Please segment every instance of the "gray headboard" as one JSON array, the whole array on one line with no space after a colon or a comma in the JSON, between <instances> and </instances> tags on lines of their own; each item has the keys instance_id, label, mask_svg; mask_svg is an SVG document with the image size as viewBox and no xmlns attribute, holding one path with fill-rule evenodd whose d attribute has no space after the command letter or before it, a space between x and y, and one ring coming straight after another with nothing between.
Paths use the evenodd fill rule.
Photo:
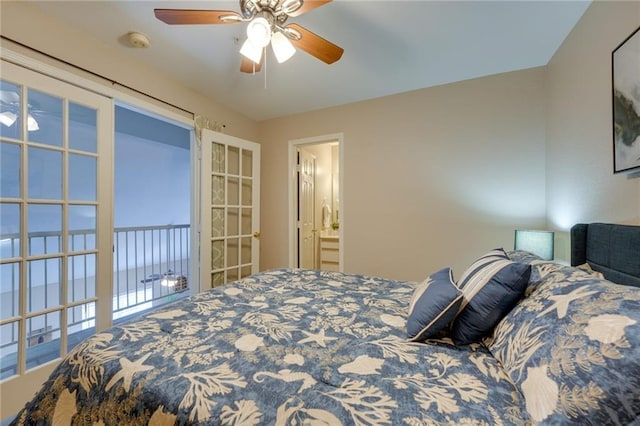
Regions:
<instances>
[{"instance_id":1,"label":"gray headboard","mask_svg":"<svg viewBox=\"0 0 640 426\"><path fill-rule=\"evenodd\" d=\"M640 226L597 223L577 224L571 228L571 265L575 266L587 263L595 270L603 273L608 280L621 284L640 287Z\"/></svg>"}]
</instances>

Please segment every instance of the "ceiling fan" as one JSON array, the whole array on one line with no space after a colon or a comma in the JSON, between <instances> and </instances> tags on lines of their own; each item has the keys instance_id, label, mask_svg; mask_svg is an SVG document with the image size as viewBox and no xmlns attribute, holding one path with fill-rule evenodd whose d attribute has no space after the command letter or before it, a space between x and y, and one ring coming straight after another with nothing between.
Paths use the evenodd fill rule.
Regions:
<instances>
[{"instance_id":1,"label":"ceiling fan","mask_svg":"<svg viewBox=\"0 0 640 426\"><path fill-rule=\"evenodd\" d=\"M215 10L169 9L154 9L155 17L170 25L197 24L234 24L242 22L249 22L247 29L247 39L244 43L240 52L243 56L241 71L248 73L260 70L264 58L263 51L270 42L276 58L281 63L289 59L295 52L295 46L328 64L334 63L340 59L345 50L295 23L285 24L289 17L295 17L328 3L333 0L240 0L241 14L233 11Z\"/></svg>"}]
</instances>

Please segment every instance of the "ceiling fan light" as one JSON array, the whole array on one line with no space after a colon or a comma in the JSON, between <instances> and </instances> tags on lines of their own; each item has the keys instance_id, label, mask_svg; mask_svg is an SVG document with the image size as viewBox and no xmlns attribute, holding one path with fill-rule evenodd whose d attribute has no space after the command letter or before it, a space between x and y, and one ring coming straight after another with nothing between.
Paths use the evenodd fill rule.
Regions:
<instances>
[{"instance_id":1,"label":"ceiling fan light","mask_svg":"<svg viewBox=\"0 0 640 426\"><path fill-rule=\"evenodd\" d=\"M247 27L247 35L249 40L256 46L262 48L268 45L270 41L271 37L271 27L269 23L265 18L261 17L257 17L250 22Z\"/></svg>"},{"instance_id":2,"label":"ceiling fan light","mask_svg":"<svg viewBox=\"0 0 640 426\"><path fill-rule=\"evenodd\" d=\"M243 44L240 50L241 54L255 63L258 64L260 63L263 49L263 47L259 47L253 44L251 40L247 39Z\"/></svg>"},{"instance_id":3,"label":"ceiling fan light","mask_svg":"<svg viewBox=\"0 0 640 426\"><path fill-rule=\"evenodd\" d=\"M294 46L284 34L280 32L275 32L271 39L272 48L277 59L278 63L282 63L288 60L295 54L296 50Z\"/></svg>"},{"instance_id":4,"label":"ceiling fan light","mask_svg":"<svg viewBox=\"0 0 640 426\"><path fill-rule=\"evenodd\" d=\"M11 127L15 122L17 119L17 115L14 113L10 111L7 111L0 113L0 123L7 127Z\"/></svg>"},{"instance_id":5,"label":"ceiling fan light","mask_svg":"<svg viewBox=\"0 0 640 426\"><path fill-rule=\"evenodd\" d=\"M30 114L28 114L27 121L27 130L30 131L36 131L40 129L39 126L39 125L35 118Z\"/></svg>"}]
</instances>

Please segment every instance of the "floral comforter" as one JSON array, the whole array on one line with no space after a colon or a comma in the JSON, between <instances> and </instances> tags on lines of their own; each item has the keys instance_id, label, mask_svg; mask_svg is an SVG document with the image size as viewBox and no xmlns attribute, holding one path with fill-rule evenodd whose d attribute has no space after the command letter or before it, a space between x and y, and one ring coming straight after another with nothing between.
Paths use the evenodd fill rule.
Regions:
<instances>
[{"instance_id":1,"label":"floral comforter","mask_svg":"<svg viewBox=\"0 0 640 426\"><path fill-rule=\"evenodd\" d=\"M170 305L130 322L115 326L88 339L65 358L33 400L17 415L16 424L216 424L227 425L286 424L411 425L434 424L522 424L527 419L523 397L492 355L481 344L457 348L446 338L428 343L407 343L405 330L406 310L415 284L356 275L305 270L280 270L264 272Z\"/></svg>"}]
</instances>

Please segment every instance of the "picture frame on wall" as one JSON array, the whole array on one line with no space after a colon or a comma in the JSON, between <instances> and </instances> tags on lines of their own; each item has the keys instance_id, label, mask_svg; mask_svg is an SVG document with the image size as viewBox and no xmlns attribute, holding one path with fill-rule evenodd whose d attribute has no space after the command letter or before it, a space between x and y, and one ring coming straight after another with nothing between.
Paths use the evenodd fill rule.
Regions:
<instances>
[{"instance_id":1,"label":"picture frame on wall","mask_svg":"<svg viewBox=\"0 0 640 426\"><path fill-rule=\"evenodd\" d=\"M629 172L640 172L640 26L612 51L612 87L613 109L613 147L614 173Z\"/></svg>"}]
</instances>

